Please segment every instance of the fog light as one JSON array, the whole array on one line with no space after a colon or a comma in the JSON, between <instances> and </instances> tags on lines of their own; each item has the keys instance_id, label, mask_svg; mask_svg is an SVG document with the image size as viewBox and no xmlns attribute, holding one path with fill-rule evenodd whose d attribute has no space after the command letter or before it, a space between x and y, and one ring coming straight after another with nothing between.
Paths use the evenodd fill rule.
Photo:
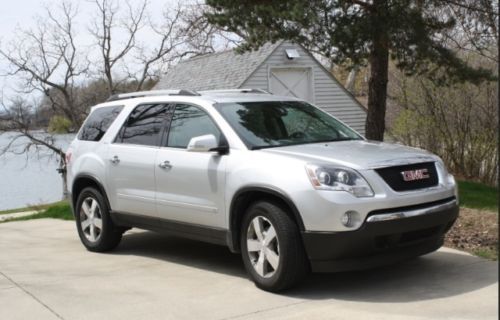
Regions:
<instances>
[{"instance_id":1,"label":"fog light","mask_svg":"<svg viewBox=\"0 0 500 320\"><path fill-rule=\"evenodd\" d=\"M344 226L348 227L352 227L356 225L358 220L359 220L359 216L358 212L354 211L348 211L344 213L341 218L341 222Z\"/></svg>"}]
</instances>

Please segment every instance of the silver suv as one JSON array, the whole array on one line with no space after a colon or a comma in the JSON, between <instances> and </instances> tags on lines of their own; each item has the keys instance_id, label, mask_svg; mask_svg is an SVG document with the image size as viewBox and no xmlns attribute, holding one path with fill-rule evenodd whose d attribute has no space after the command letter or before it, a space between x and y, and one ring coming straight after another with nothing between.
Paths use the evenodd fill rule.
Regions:
<instances>
[{"instance_id":1,"label":"silver suv","mask_svg":"<svg viewBox=\"0 0 500 320\"><path fill-rule=\"evenodd\" d=\"M228 246L232 252L241 253L246 270L258 287L275 292L291 287L303 279L308 271L325 272L369 268L436 251L443 243L444 234L450 229L458 215L456 182L439 157L422 150L398 145L369 141L340 121L306 102L253 89L194 92L185 90L152 91L118 95L94 107L68 151L68 181L77 228L81 241L88 250L102 252L118 246L124 232L133 227L157 231Z\"/></svg>"}]
</instances>

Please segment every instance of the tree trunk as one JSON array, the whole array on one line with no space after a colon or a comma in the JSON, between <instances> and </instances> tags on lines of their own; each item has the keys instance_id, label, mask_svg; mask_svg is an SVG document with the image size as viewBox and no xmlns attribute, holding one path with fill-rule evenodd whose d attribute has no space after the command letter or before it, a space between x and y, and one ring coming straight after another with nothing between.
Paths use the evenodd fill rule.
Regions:
<instances>
[{"instance_id":1,"label":"tree trunk","mask_svg":"<svg viewBox=\"0 0 500 320\"><path fill-rule=\"evenodd\" d=\"M62 181L62 199L64 200L68 199L69 195L69 191L67 181L67 168L65 158L65 153L64 155L60 155L59 167L57 171L61 175Z\"/></svg>"},{"instance_id":2,"label":"tree trunk","mask_svg":"<svg viewBox=\"0 0 500 320\"><path fill-rule=\"evenodd\" d=\"M113 79L111 71L111 67L107 64L106 63L105 69L105 73L107 81L107 84L109 96L111 96L114 94Z\"/></svg>"},{"instance_id":3,"label":"tree trunk","mask_svg":"<svg viewBox=\"0 0 500 320\"><path fill-rule=\"evenodd\" d=\"M386 101L387 95L388 72L389 52L388 44L389 44L387 32L385 25L384 11L385 1L381 0L373 2L376 9L373 20L373 45L370 60L370 74L368 98L368 111L365 129L365 134L368 139L373 140L383 141L385 128Z\"/></svg>"},{"instance_id":4,"label":"tree trunk","mask_svg":"<svg viewBox=\"0 0 500 320\"><path fill-rule=\"evenodd\" d=\"M350 92L353 94L355 94L355 83L359 69L359 68L356 64L350 71L346 81L345 88Z\"/></svg>"},{"instance_id":5,"label":"tree trunk","mask_svg":"<svg viewBox=\"0 0 500 320\"><path fill-rule=\"evenodd\" d=\"M67 175L66 171L65 171L61 173L62 183L62 199L65 200L69 199L69 191L67 183Z\"/></svg>"}]
</instances>

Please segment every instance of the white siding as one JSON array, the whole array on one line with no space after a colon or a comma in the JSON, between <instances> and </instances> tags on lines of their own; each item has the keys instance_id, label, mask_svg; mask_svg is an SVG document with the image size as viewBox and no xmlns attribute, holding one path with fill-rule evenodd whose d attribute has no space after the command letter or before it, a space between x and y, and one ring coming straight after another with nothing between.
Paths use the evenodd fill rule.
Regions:
<instances>
[{"instance_id":1,"label":"white siding","mask_svg":"<svg viewBox=\"0 0 500 320\"><path fill-rule=\"evenodd\" d=\"M319 62L306 52L301 46L288 42L283 42L250 76L249 78L242 83L241 88L258 88L269 89L269 79L268 75L270 67L311 67L313 76L313 103L341 120L362 134L364 134L366 112L365 108L354 99L333 77L330 73L321 66ZM293 48L299 50L300 58L290 60L286 58L285 51L288 48Z\"/></svg>"}]
</instances>

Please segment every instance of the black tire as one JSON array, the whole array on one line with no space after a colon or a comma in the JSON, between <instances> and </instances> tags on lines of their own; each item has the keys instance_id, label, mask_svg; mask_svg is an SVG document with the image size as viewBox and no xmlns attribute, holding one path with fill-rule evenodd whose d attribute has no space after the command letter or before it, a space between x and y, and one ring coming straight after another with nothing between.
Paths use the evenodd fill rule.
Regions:
<instances>
[{"instance_id":1,"label":"black tire","mask_svg":"<svg viewBox=\"0 0 500 320\"><path fill-rule=\"evenodd\" d=\"M258 201L251 205L248 209L243 219L241 232L240 243L243 261L246 269L256 286L264 290L272 292L279 292L291 288L296 285L304 279L309 270L309 263L303 245L302 239L297 225L279 204L268 201ZM267 224L271 223L276 232L277 238L279 258L279 265L270 276L264 277L259 274L253 264L251 254L247 249L247 234L249 234L249 228L253 220L258 217L264 217Z\"/></svg>"},{"instance_id":2,"label":"black tire","mask_svg":"<svg viewBox=\"0 0 500 320\"><path fill-rule=\"evenodd\" d=\"M87 187L79 194L75 208L75 217L78 233L81 241L87 250L95 252L104 252L112 250L120 243L124 229L116 226L114 224L110 217L108 205L100 191L92 187ZM84 221L86 216L82 207L84 201L90 201L93 200L97 201L100 218L102 222L102 229L100 229L99 235L94 242L86 237L87 228L83 231L82 220Z\"/></svg>"}]
</instances>

